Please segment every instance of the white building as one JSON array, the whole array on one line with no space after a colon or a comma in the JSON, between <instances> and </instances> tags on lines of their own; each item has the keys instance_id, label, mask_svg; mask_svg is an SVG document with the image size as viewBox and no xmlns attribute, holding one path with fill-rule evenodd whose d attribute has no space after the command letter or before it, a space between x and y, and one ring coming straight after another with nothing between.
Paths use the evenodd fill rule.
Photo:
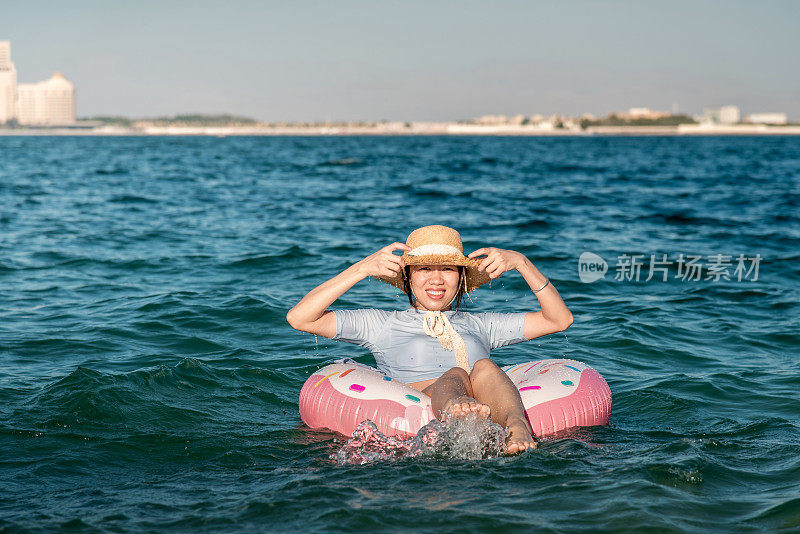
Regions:
<instances>
[{"instance_id":1,"label":"white building","mask_svg":"<svg viewBox=\"0 0 800 534\"><path fill-rule=\"evenodd\" d=\"M728 106L723 106L719 108L710 108L704 110L703 118L703 122L710 122L716 124L735 124L740 122L740 111L738 107L730 105Z\"/></svg>"},{"instance_id":2,"label":"white building","mask_svg":"<svg viewBox=\"0 0 800 534\"><path fill-rule=\"evenodd\" d=\"M654 120L662 118L669 117L671 113L664 111L654 111L646 107L633 107L635 108L630 108L626 114L617 114L618 117L630 120L643 119Z\"/></svg>"},{"instance_id":3,"label":"white building","mask_svg":"<svg viewBox=\"0 0 800 534\"><path fill-rule=\"evenodd\" d=\"M10 41L0 41L0 124L5 123L15 118L16 114L17 73L14 65L11 61L10 48Z\"/></svg>"},{"instance_id":4,"label":"white building","mask_svg":"<svg viewBox=\"0 0 800 534\"><path fill-rule=\"evenodd\" d=\"M61 73L57 72L49 79L38 83L18 84L17 118L20 124L29 125L66 125L75 123L76 118L75 97L75 88L73 83L68 81Z\"/></svg>"},{"instance_id":5,"label":"white building","mask_svg":"<svg viewBox=\"0 0 800 534\"><path fill-rule=\"evenodd\" d=\"M734 124L740 122L740 109L736 106L722 106L719 110L719 122L722 124Z\"/></svg>"},{"instance_id":6,"label":"white building","mask_svg":"<svg viewBox=\"0 0 800 534\"><path fill-rule=\"evenodd\" d=\"M508 122L508 118L504 115L484 115L475 120L476 123L482 125L496 125L505 124Z\"/></svg>"},{"instance_id":7,"label":"white building","mask_svg":"<svg viewBox=\"0 0 800 534\"><path fill-rule=\"evenodd\" d=\"M765 124L784 125L788 123L788 118L786 113L774 112L767 113L756 113L750 114L745 117L745 122L756 124Z\"/></svg>"}]
</instances>

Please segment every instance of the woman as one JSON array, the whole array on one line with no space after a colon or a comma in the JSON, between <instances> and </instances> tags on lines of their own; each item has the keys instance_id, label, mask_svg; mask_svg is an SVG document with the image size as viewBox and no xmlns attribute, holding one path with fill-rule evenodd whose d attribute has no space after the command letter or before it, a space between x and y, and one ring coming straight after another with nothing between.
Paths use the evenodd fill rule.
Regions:
<instances>
[{"instance_id":1,"label":"woman","mask_svg":"<svg viewBox=\"0 0 800 534\"><path fill-rule=\"evenodd\" d=\"M431 396L433 412L446 418L473 414L491 419L508 430L506 453L515 454L536 446L519 393L509 378L488 356L491 349L565 330L572 324L572 315L551 283L527 258L518 252L490 247L479 249L464 257L461 237L454 229L438 225L419 228L410 234L406 243L394 243L363 259L311 291L287 313L287 320L293 328L329 338L359 344L372 350L381 371ZM494 313L475 314L457 311L462 295L510 270L516 270L521 274L539 301L541 311L514 314ZM393 312L372 309L331 311L326 309L358 282L368 277L376 277L403 290L411 303L411 309ZM403 256L392 254L396 250L404 250Z\"/></svg>"}]
</instances>

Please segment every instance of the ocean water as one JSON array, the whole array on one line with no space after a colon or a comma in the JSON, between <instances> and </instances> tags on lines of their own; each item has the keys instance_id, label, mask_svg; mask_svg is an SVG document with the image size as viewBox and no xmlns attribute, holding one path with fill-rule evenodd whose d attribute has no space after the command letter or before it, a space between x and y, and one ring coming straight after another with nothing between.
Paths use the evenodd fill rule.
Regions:
<instances>
[{"instance_id":1,"label":"ocean water","mask_svg":"<svg viewBox=\"0 0 800 534\"><path fill-rule=\"evenodd\" d=\"M492 137L172 138L0 137L0 532L271 531L294 532L405 531L682 532L800 531L800 138L514 138ZM304 427L297 412L299 388L314 369L343 356L373 362L366 350L295 332L285 323L285 313L306 291L383 245L401 240L416 226L438 223L458 228L469 251L485 245L521 250L555 283L576 318L569 331L493 352L500 365L561 356L584 361L605 375L615 399L610 425L576 430L543 440L539 449L512 458L418 457L343 467L334 460L347 438ZM536 311L536 300L515 272L476 292L469 310ZM365 280L340 299L336 306L401 309L407 305L392 287ZM591 283L589 265L606 262L607 273Z\"/></svg>"}]
</instances>

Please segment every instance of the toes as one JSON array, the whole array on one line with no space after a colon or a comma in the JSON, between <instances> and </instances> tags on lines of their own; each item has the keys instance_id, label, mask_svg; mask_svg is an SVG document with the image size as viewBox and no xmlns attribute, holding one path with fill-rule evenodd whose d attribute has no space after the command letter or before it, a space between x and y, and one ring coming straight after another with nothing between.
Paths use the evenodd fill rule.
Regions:
<instances>
[{"instance_id":1,"label":"toes","mask_svg":"<svg viewBox=\"0 0 800 534\"><path fill-rule=\"evenodd\" d=\"M470 403L469 410L474 413L484 418L489 418L491 411L489 406L477 402L475 403Z\"/></svg>"},{"instance_id":2,"label":"toes","mask_svg":"<svg viewBox=\"0 0 800 534\"><path fill-rule=\"evenodd\" d=\"M537 444L534 442L525 441L521 442L517 442L513 444L519 452L524 452L524 451L529 449L533 450L533 449L537 448Z\"/></svg>"},{"instance_id":3,"label":"toes","mask_svg":"<svg viewBox=\"0 0 800 534\"><path fill-rule=\"evenodd\" d=\"M517 438L516 439L514 431L510 431L507 439L506 452L508 454L519 454L529 449L533 449L537 448L537 444L535 440L529 437Z\"/></svg>"},{"instance_id":4,"label":"toes","mask_svg":"<svg viewBox=\"0 0 800 534\"><path fill-rule=\"evenodd\" d=\"M488 418L491 412L489 407L473 399L471 399L461 402L455 402L443 411L451 417L459 417L471 414L476 414L481 417Z\"/></svg>"},{"instance_id":5,"label":"toes","mask_svg":"<svg viewBox=\"0 0 800 534\"><path fill-rule=\"evenodd\" d=\"M509 445L508 445L506 449L506 453L512 455L518 454L522 452L518 443L513 443Z\"/></svg>"},{"instance_id":6,"label":"toes","mask_svg":"<svg viewBox=\"0 0 800 534\"><path fill-rule=\"evenodd\" d=\"M515 455L520 454L525 451L529 449L536 449L536 443L524 442L513 442L506 445L505 453L509 455Z\"/></svg>"},{"instance_id":7,"label":"toes","mask_svg":"<svg viewBox=\"0 0 800 534\"><path fill-rule=\"evenodd\" d=\"M451 417L459 417L467 413L469 409L469 405L464 403L454 403L444 411Z\"/></svg>"}]
</instances>

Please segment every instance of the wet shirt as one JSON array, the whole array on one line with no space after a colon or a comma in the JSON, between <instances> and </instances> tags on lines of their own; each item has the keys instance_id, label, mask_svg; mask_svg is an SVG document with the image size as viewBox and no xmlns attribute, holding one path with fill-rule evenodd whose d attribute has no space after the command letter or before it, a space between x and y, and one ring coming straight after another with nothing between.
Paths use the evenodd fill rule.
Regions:
<instances>
[{"instance_id":1,"label":"wet shirt","mask_svg":"<svg viewBox=\"0 0 800 534\"><path fill-rule=\"evenodd\" d=\"M424 334L422 320L426 313L412 308L404 311L390 311L374 309L346 310L335 310L336 334L332 339L356 344L368 348L373 354L379 369L394 379L409 383L436 378L456 365L455 352L442 348L438 339ZM474 313L446 311L446 315L453 327L463 338L469 359L470 368L480 359L488 357L490 350L526 340L523 334L525 313Z\"/></svg>"}]
</instances>

